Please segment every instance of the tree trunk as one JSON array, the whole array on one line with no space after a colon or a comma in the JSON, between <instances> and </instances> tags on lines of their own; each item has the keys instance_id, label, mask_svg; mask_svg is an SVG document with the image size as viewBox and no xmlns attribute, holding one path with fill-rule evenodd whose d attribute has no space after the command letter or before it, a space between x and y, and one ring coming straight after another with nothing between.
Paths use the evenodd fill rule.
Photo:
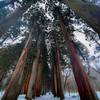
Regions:
<instances>
[{"instance_id":1,"label":"tree trunk","mask_svg":"<svg viewBox=\"0 0 100 100\"><path fill-rule=\"evenodd\" d=\"M5 19L1 20L0 23L0 38L11 26L12 25L17 21L19 17L21 17L24 12L26 12L26 10L30 7L34 0L32 0L24 6L17 9L11 13L6 16Z\"/></svg>"},{"instance_id":2,"label":"tree trunk","mask_svg":"<svg viewBox=\"0 0 100 100\"><path fill-rule=\"evenodd\" d=\"M90 34L89 34L95 42L95 44L96 42L99 47L100 47L100 43Z\"/></svg>"},{"instance_id":3,"label":"tree trunk","mask_svg":"<svg viewBox=\"0 0 100 100\"><path fill-rule=\"evenodd\" d=\"M60 25L65 38L66 43L69 54L69 55L71 62L72 66L74 75L77 85L81 100L98 100L98 98L95 92L95 91L92 86L86 74L84 68L83 70L83 66L80 60L76 49L74 44L73 43L72 39L70 37L68 32L65 27L65 26L61 20L59 16Z\"/></svg>"},{"instance_id":4,"label":"tree trunk","mask_svg":"<svg viewBox=\"0 0 100 100\"><path fill-rule=\"evenodd\" d=\"M70 75L71 74L66 74L64 86L64 90L66 90L66 88L67 80Z\"/></svg>"},{"instance_id":5,"label":"tree trunk","mask_svg":"<svg viewBox=\"0 0 100 100\"><path fill-rule=\"evenodd\" d=\"M61 100L64 99L64 86L62 76L62 72L61 68L60 57L59 52L57 38L56 40L56 49L57 55L56 59L57 63L57 90L58 88L57 93L59 97L60 95L60 98Z\"/></svg>"},{"instance_id":6,"label":"tree trunk","mask_svg":"<svg viewBox=\"0 0 100 100\"><path fill-rule=\"evenodd\" d=\"M70 97L70 82L68 81L67 85L68 87L68 91Z\"/></svg>"},{"instance_id":7,"label":"tree trunk","mask_svg":"<svg viewBox=\"0 0 100 100\"><path fill-rule=\"evenodd\" d=\"M31 75L28 87L28 90L26 95L26 99L31 99L32 97L33 89L35 84L36 76L36 70L38 65L40 54L40 34L38 39L37 46L37 53L36 57L33 62Z\"/></svg>"},{"instance_id":8,"label":"tree trunk","mask_svg":"<svg viewBox=\"0 0 100 100\"><path fill-rule=\"evenodd\" d=\"M34 84L32 88L32 97L27 99L31 100L31 98L35 99L36 95L36 90L37 78L38 71L39 63L39 59L37 65L35 72L35 76L36 75L34 80Z\"/></svg>"},{"instance_id":9,"label":"tree trunk","mask_svg":"<svg viewBox=\"0 0 100 100\"><path fill-rule=\"evenodd\" d=\"M91 27L94 31L98 33L98 34L100 38L100 6L98 6L88 1L89 2L82 0L60 0L63 2L68 6L78 15Z\"/></svg>"},{"instance_id":10,"label":"tree trunk","mask_svg":"<svg viewBox=\"0 0 100 100\"><path fill-rule=\"evenodd\" d=\"M100 71L99 71L94 68L90 66L91 68L99 74L100 74Z\"/></svg>"},{"instance_id":11,"label":"tree trunk","mask_svg":"<svg viewBox=\"0 0 100 100\"><path fill-rule=\"evenodd\" d=\"M24 67L25 67L27 58L29 51L30 48L32 43L32 38L33 34L32 36L33 29L33 27L31 31L31 32L27 41L21 55L18 62L15 70L12 77L10 82L3 96L2 100L17 100L17 98L20 92L22 84L23 75Z\"/></svg>"},{"instance_id":12,"label":"tree trunk","mask_svg":"<svg viewBox=\"0 0 100 100\"><path fill-rule=\"evenodd\" d=\"M99 82L94 80L93 82L94 82L98 90L96 90L100 92L100 86L99 84L98 86Z\"/></svg>"},{"instance_id":13,"label":"tree trunk","mask_svg":"<svg viewBox=\"0 0 100 100\"><path fill-rule=\"evenodd\" d=\"M29 82L30 78L31 74L30 76L31 70L29 74L30 75L26 75L25 80L25 82L22 89L21 94L26 94L28 89Z\"/></svg>"},{"instance_id":14,"label":"tree trunk","mask_svg":"<svg viewBox=\"0 0 100 100\"><path fill-rule=\"evenodd\" d=\"M31 47L27 60L28 58L26 65L24 69L25 69L24 74L24 76L23 80L24 84L22 90L21 89L21 94L27 94L28 87L31 74L32 68L32 60L33 62L32 58L33 60L33 54L32 53L33 51Z\"/></svg>"},{"instance_id":15,"label":"tree trunk","mask_svg":"<svg viewBox=\"0 0 100 100\"><path fill-rule=\"evenodd\" d=\"M41 79L42 69L42 65L43 64L39 63L37 74L36 83L34 90L33 96L34 95L35 97L39 97L41 92Z\"/></svg>"},{"instance_id":16,"label":"tree trunk","mask_svg":"<svg viewBox=\"0 0 100 100\"><path fill-rule=\"evenodd\" d=\"M89 77L90 73L90 65L88 59L85 60L87 60L88 70L87 74Z\"/></svg>"},{"instance_id":17,"label":"tree trunk","mask_svg":"<svg viewBox=\"0 0 100 100\"><path fill-rule=\"evenodd\" d=\"M0 46L1 45L5 42L8 37L6 37L0 42Z\"/></svg>"},{"instance_id":18,"label":"tree trunk","mask_svg":"<svg viewBox=\"0 0 100 100\"><path fill-rule=\"evenodd\" d=\"M53 92L54 92L54 97L56 97L57 96L57 77L56 77L55 64L54 64L54 57L53 57ZM53 55L54 56L54 55Z\"/></svg>"}]
</instances>

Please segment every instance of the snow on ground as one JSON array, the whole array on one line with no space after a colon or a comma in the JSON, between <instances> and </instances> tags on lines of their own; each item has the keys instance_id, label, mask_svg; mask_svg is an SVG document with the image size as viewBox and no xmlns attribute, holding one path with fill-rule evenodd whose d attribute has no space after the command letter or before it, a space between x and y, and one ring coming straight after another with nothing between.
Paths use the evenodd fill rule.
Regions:
<instances>
[{"instance_id":1,"label":"snow on ground","mask_svg":"<svg viewBox=\"0 0 100 100\"><path fill-rule=\"evenodd\" d=\"M60 100L60 98L55 97L54 99L54 95L50 92L48 92L44 95L41 95L39 98L37 97L34 99L31 100ZM69 93L65 93L65 99L63 100L80 100L79 95L78 93L70 93L70 95L69 97ZM26 100L25 97L25 95L19 95L18 99L16 100ZM0 100L1 100L2 97L4 93L4 91L3 91L1 92L0 93ZM99 100L100 100L100 92L96 92L99 98Z\"/></svg>"},{"instance_id":2,"label":"snow on ground","mask_svg":"<svg viewBox=\"0 0 100 100\"><path fill-rule=\"evenodd\" d=\"M99 100L100 100L100 92L97 91L96 93L97 93Z\"/></svg>"},{"instance_id":3,"label":"snow on ground","mask_svg":"<svg viewBox=\"0 0 100 100\"><path fill-rule=\"evenodd\" d=\"M1 100L2 97L4 93L4 91L3 91L1 92L0 93L0 100Z\"/></svg>"},{"instance_id":4,"label":"snow on ground","mask_svg":"<svg viewBox=\"0 0 100 100\"><path fill-rule=\"evenodd\" d=\"M50 92L47 92L46 95L41 95L39 98L37 97L34 99L31 100L60 100L60 98L55 97L54 99L54 95ZM71 93L69 97L69 93L65 93L65 99L63 100L79 100L79 98L78 93ZM18 100L27 100L22 98L25 98L25 95L20 95L18 98Z\"/></svg>"}]
</instances>

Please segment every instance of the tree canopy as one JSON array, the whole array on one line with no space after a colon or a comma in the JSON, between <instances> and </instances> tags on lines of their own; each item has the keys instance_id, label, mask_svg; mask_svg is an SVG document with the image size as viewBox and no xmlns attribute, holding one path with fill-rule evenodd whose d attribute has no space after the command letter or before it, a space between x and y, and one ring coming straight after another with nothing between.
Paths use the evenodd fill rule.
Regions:
<instances>
[{"instance_id":1,"label":"tree canopy","mask_svg":"<svg viewBox=\"0 0 100 100\"><path fill-rule=\"evenodd\" d=\"M0 75L1 73L0 82L0 86L2 86L4 80L8 73L14 73L13 74L11 80L6 88L6 91L2 99L3 100L10 100L11 98L16 99L21 92L26 94L26 99L34 98L35 96L39 96L39 94L44 94L51 89L54 94L62 99L64 98L63 91L64 91L63 86L62 72L65 72L66 69L72 69L74 74L78 89L81 99L85 99L98 100L98 99L87 76L88 73L89 78L90 76L89 68L91 67L99 73L100 73L100 67L98 63L100 62L100 57L99 53L100 47L100 6L96 5L99 0L93 0L89 1L85 0L44 0L11 0L5 1L7 0L2 0L0 3ZM88 41L90 46L94 47L94 55L90 55L88 48L77 39L75 32L85 36L86 41ZM89 96L83 92L81 88L83 86L84 90L88 91ZM11 96L13 89L16 85L15 95ZM29 86L31 88L25 88ZM31 80L34 78L34 81ZM85 74L85 70L86 72L87 74ZM82 83L82 85L78 84ZM82 81L88 81L87 82ZM86 86L89 85L89 87ZM15 80L16 77L16 82Z\"/></svg>"}]
</instances>

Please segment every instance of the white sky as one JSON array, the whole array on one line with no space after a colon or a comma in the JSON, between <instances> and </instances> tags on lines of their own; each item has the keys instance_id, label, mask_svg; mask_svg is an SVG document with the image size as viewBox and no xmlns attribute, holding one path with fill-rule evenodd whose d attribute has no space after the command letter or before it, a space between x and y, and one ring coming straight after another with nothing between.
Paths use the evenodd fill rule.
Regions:
<instances>
[{"instance_id":1,"label":"white sky","mask_svg":"<svg viewBox=\"0 0 100 100\"><path fill-rule=\"evenodd\" d=\"M90 55L94 55L93 47L91 46L90 48L89 43L89 42L85 40L85 35L82 33L78 32L74 32L75 35L77 39L78 40L85 45L88 49L90 53Z\"/></svg>"},{"instance_id":2,"label":"white sky","mask_svg":"<svg viewBox=\"0 0 100 100\"><path fill-rule=\"evenodd\" d=\"M75 29L75 30L79 30L82 31L82 32L74 31L74 34L76 36L77 40L78 40L82 43L87 47L90 53L91 56L94 55L94 45L91 45L91 47L89 46L89 42L85 40L85 35L83 30L83 25L84 25L84 23L80 25L77 24L73 24L74 27ZM73 19L74 20L74 18ZM82 33L83 32L83 33Z\"/></svg>"}]
</instances>

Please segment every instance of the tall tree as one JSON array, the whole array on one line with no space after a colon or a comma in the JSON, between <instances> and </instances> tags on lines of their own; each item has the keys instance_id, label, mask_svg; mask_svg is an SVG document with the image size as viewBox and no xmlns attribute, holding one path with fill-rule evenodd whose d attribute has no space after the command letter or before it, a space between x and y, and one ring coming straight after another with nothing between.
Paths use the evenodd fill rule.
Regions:
<instances>
[{"instance_id":1,"label":"tall tree","mask_svg":"<svg viewBox=\"0 0 100 100\"><path fill-rule=\"evenodd\" d=\"M100 16L99 18L100 14L100 6L98 6L92 3L87 0L60 0L63 2L68 6L77 14L92 28L93 28L94 31L98 33L99 37L100 35Z\"/></svg>"},{"instance_id":2,"label":"tall tree","mask_svg":"<svg viewBox=\"0 0 100 100\"><path fill-rule=\"evenodd\" d=\"M42 93L44 94L48 91L49 91L51 87L50 74L50 69L48 63L49 63L48 60L48 52L46 42L46 32L43 31L41 41L41 49L42 59L41 60L43 64L42 75L42 80L41 78L42 86Z\"/></svg>"},{"instance_id":3,"label":"tall tree","mask_svg":"<svg viewBox=\"0 0 100 100\"><path fill-rule=\"evenodd\" d=\"M53 63L52 61L53 69L53 89L54 95L56 98L57 94L57 80L56 71L55 64L56 66L55 61L55 59L54 54L52 49L53 57L52 56L53 60Z\"/></svg>"},{"instance_id":4,"label":"tall tree","mask_svg":"<svg viewBox=\"0 0 100 100\"><path fill-rule=\"evenodd\" d=\"M37 73L35 85L33 95L35 97L39 97L41 93L41 84L42 72L42 63L39 58L39 64L37 69Z\"/></svg>"},{"instance_id":5,"label":"tall tree","mask_svg":"<svg viewBox=\"0 0 100 100\"><path fill-rule=\"evenodd\" d=\"M56 55L57 53L56 57L56 61L57 73L56 72L57 76L57 95L61 97L60 98L61 100L64 99L64 86L62 78L62 72L61 67L60 58L58 46L57 37L55 43L56 41L55 45L56 43Z\"/></svg>"},{"instance_id":6,"label":"tall tree","mask_svg":"<svg viewBox=\"0 0 100 100\"><path fill-rule=\"evenodd\" d=\"M77 53L77 51L74 44L72 39L71 39L69 34L65 27L64 23L62 22L59 16L58 14L60 25L61 28L65 38L66 44L69 54L69 55L71 62L73 70L73 71L77 85L81 100L98 100L98 98L95 92L95 91L92 86L84 70L81 62Z\"/></svg>"},{"instance_id":7,"label":"tall tree","mask_svg":"<svg viewBox=\"0 0 100 100\"><path fill-rule=\"evenodd\" d=\"M33 27L31 31L31 32L27 41L21 55L18 62L15 70L12 77L10 82L2 98L2 100L17 100L17 98L21 90L23 76L24 68L26 64L26 59L27 61L28 54L32 41L33 33L32 35L33 29Z\"/></svg>"},{"instance_id":8,"label":"tall tree","mask_svg":"<svg viewBox=\"0 0 100 100\"><path fill-rule=\"evenodd\" d=\"M40 53L40 39L41 33L38 38L37 47L37 52L36 56L33 61L32 70L30 79L27 92L26 97L27 99L31 99L32 98L32 94L34 89L36 78L36 71L39 63Z\"/></svg>"},{"instance_id":9,"label":"tall tree","mask_svg":"<svg viewBox=\"0 0 100 100\"><path fill-rule=\"evenodd\" d=\"M5 19L1 20L0 23L0 38L11 26L12 25L17 21L19 17L21 17L24 12L26 12L26 11L32 4L34 0L32 0L25 5L17 9L11 13L6 16Z\"/></svg>"}]
</instances>

